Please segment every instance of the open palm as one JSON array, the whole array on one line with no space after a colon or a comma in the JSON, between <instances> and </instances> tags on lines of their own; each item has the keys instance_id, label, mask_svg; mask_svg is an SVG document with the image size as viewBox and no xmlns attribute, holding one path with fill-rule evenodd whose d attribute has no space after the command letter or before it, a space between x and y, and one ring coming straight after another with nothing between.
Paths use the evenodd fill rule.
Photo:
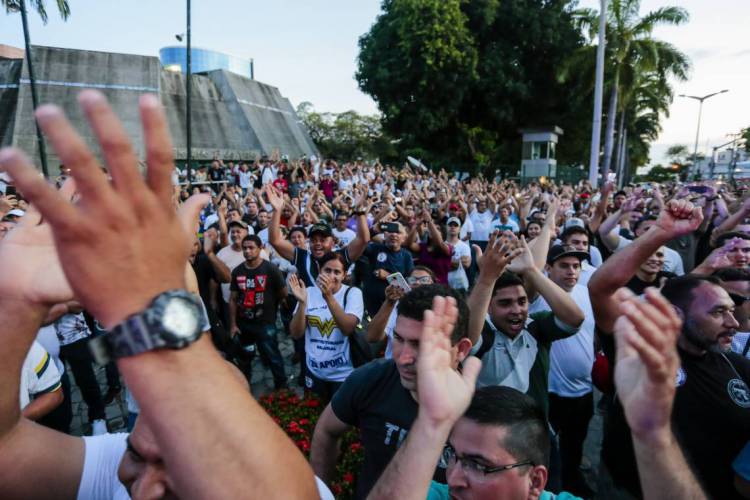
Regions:
<instances>
[{"instance_id":1,"label":"open palm","mask_svg":"<svg viewBox=\"0 0 750 500\"><path fill-rule=\"evenodd\" d=\"M420 412L436 424L456 421L464 412L468 406L474 393L476 380L482 362L474 357L469 357L464 364L461 374L452 366L451 337L458 315L455 299L436 296L433 300L432 310L425 311L419 349L418 364L418 392Z\"/></svg>"}]
</instances>

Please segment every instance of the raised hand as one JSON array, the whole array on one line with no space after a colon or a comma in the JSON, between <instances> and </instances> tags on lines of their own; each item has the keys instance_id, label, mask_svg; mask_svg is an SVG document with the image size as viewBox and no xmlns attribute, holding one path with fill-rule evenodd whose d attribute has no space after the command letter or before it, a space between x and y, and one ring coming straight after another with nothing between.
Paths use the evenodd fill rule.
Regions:
<instances>
[{"instance_id":1,"label":"raised hand","mask_svg":"<svg viewBox=\"0 0 750 500\"><path fill-rule=\"evenodd\" d=\"M317 279L317 285L321 292L324 297L332 296L332 280L326 275L320 274Z\"/></svg>"},{"instance_id":2,"label":"raised hand","mask_svg":"<svg viewBox=\"0 0 750 500\"><path fill-rule=\"evenodd\" d=\"M521 254L523 249L518 246L518 240L512 232L507 231L502 234L496 231L490 237L484 254L483 255L480 248L478 254L478 265L480 269L480 273L484 277L495 280L501 276L510 262Z\"/></svg>"},{"instance_id":3,"label":"raised hand","mask_svg":"<svg viewBox=\"0 0 750 500\"><path fill-rule=\"evenodd\" d=\"M394 303L401 299L405 295L405 291L395 283L394 283L387 286L385 290L385 298L392 303Z\"/></svg>"},{"instance_id":4,"label":"raised hand","mask_svg":"<svg viewBox=\"0 0 750 500\"><path fill-rule=\"evenodd\" d=\"M425 417L436 426L443 425L450 426L462 416L469 404L474 392L477 377L481 367L481 360L472 356L467 357L460 373L452 366L451 335L458 317L458 311L455 298L436 296L433 300L432 309L425 311L419 345L417 390L419 397L419 415Z\"/></svg>"},{"instance_id":5,"label":"raised hand","mask_svg":"<svg viewBox=\"0 0 750 500\"><path fill-rule=\"evenodd\" d=\"M296 299L302 304L307 303L307 290L304 284L298 277L296 274L290 274L288 279L288 283L290 290Z\"/></svg>"},{"instance_id":6,"label":"raised hand","mask_svg":"<svg viewBox=\"0 0 750 500\"><path fill-rule=\"evenodd\" d=\"M521 236L519 242L519 246L520 251L513 257L512 261L508 266L508 270L509 270L516 274L521 275L532 270L536 269L533 256L524 236Z\"/></svg>"},{"instance_id":7,"label":"raised hand","mask_svg":"<svg viewBox=\"0 0 750 500\"><path fill-rule=\"evenodd\" d=\"M682 323L671 305L657 290L650 288L646 290L645 301L638 300L629 290L624 288L617 292L616 299L620 300L620 310L622 314L615 323L614 332L617 345L617 357L615 373L615 381L628 423L634 436L646 441L664 438L669 428L672 406L676 389L675 381L680 362L676 346Z\"/></svg>"},{"instance_id":8,"label":"raised hand","mask_svg":"<svg viewBox=\"0 0 750 500\"><path fill-rule=\"evenodd\" d=\"M656 224L659 227L672 237L676 237L693 232L698 228L703 220L703 215L702 211L699 207L695 207L692 203L686 200L676 200L672 199L664 208L660 214Z\"/></svg>"},{"instance_id":9,"label":"raised hand","mask_svg":"<svg viewBox=\"0 0 750 500\"><path fill-rule=\"evenodd\" d=\"M171 206L173 156L166 118L158 98L152 95L143 95L139 101L148 167L145 180L136 169L138 161L123 127L101 93L89 90L80 93L79 102L98 141L112 179L110 183L92 153L58 107L45 104L36 111L37 120L61 160L70 167L80 195L80 201L74 205L43 180L23 153L15 149L0 151L0 163L10 175L19 189L34 204L50 226L62 267L75 296L108 328L146 307L155 296L166 290L185 287L184 269L192 241ZM186 201L187 209L197 214L205 200L198 198Z\"/></svg>"},{"instance_id":10,"label":"raised hand","mask_svg":"<svg viewBox=\"0 0 750 500\"><path fill-rule=\"evenodd\" d=\"M284 205L284 200L280 193L274 186L269 183L264 186L263 191L267 197L268 201L272 206L275 211L281 211Z\"/></svg>"},{"instance_id":11,"label":"raised hand","mask_svg":"<svg viewBox=\"0 0 750 500\"><path fill-rule=\"evenodd\" d=\"M6 299L23 301L27 303L50 306L54 304L73 300L73 292L63 271L54 243L52 230L49 224L41 221L41 216L33 206L21 219L20 223L0 242L0 295ZM73 179L68 179L60 190L60 194L69 200L73 197L75 186Z\"/></svg>"}]
</instances>

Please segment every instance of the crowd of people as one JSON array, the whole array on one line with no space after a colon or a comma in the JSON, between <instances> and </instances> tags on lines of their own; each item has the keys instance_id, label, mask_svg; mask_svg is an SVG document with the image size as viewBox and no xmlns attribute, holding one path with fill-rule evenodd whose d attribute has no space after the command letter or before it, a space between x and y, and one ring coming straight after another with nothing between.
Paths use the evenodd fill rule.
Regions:
<instances>
[{"instance_id":1,"label":"crowd of people","mask_svg":"<svg viewBox=\"0 0 750 500\"><path fill-rule=\"evenodd\" d=\"M167 124L157 99L146 95L140 101L146 160L141 164L123 128L100 93L85 90L79 100L101 149L104 169L56 106L42 106L36 120L64 165L57 187L40 176L18 149L0 150L0 300L3 361L0 368L0 497L4 498L328 498L343 435L357 427L365 451L356 482L357 499L537 499L610 498L750 498L750 195L744 185L707 181L622 186L502 180L365 161L340 162L312 157L291 160L277 152L246 162L214 161L190 174L175 170ZM276 390L292 386L327 403L314 431L309 462L255 401L248 387L258 362L271 373ZM92 436L72 437L68 365L88 407ZM595 411L604 418L600 468L584 477L583 449ZM107 433L104 406L123 390L128 394L128 432ZM280 336L292 338L299 374L291 373L279 347ZM108 391L100 390L94 363L106 365Z\"/></svg>"}]
</instances>

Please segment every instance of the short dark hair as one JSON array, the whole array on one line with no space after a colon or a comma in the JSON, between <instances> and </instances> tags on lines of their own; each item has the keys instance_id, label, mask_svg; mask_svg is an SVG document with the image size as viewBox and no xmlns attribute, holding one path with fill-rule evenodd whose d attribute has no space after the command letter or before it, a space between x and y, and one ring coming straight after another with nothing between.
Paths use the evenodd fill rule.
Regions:
<instances>
[{"instance_id":1,"label":"short dark hair","mask_svg":"<svg viewBox=\"0 0 750 500\"><path fill-rule=\"evenodd\" d=\"M627 198L627 193L623 190L618 190L614 195L614 197L621 196L619 195L626 196Z\"/></svg>"},{"instance_id":2,"label":"short dark hair","mask_svg":"<svg viewBox=\"0 0 750 500\"><path fill-rule=\"evenodd\" d=\"M646 215L642 217L633 225L633 232L636 232L639 226L643 223L649 221L655 221L659 218L655 215Z\"/></svg>"},{"instance_id":3,"label":"short dark hair","mask_svg":"<svg viewBox=\"0 0 750 500\"><path fill-rule=\"evenodd\" d=\"M721 282L718 277L693 274L672 278L667 280L661 291L662 294L671 304L680 309L685 313L689 310L694 298L693 290L705 283L712 284L721 287Z\"/></svg>"},{"instance_id":4,"label":"short dark hair","mask_svg":"<svg viewBox=\"0 0 750 500\"><path fill-rule=\"evenodd\" d=\"M307 232L304 226L295 226L290 229L289 228L288 236L290 239L294 232L301 232L306 239L307 235Z\"/></svg>"},{"instance_id":5,"label":"short dark hair","mask_svg":"<svg viewBox=\"0 0 750 500\"><path fill-rule=\"evenodd\" d=\"M248 235L244 237L241 243L241 245L248 241L254 242L259 248L263 248L263 243L260 237L254 234L250 235Z\"/></svg>"},{"instance_id":6,"label":"short dark hair","mask_svg":"<svg viewBox=\"0 0 750 500\"><path fill-rule=\"evenodd\" d=\"M439 296L448 297L452 297L456 300L458 311L458 317L453 331L451 337L451 343L454 345L462 339L467 337L468 333L469 309L464 299L460 296L458 292L441 284L430 284L421 286L414 288L399 300L397 315L418 321L423 321L425 311L431 309L434 297Z\"/></svg>"},{"instance_id":7,"label":"short dark hair","mask_svg":"<svg viewBox=\"0 0 750 500\"><path fill-rule=\"evenodd\" d=\"M509 271L505 271L495 282L493 287L492 296L494 296L497 291L501 289L510 287L515 286L524 286L523 280L519 276L514 273Z\"/></svg>"},{"instance_id":8,"label":"short dark hair","mask_svg":"<svg viewBox=\"0 0 750 500\"><path fill-rule=\"evenodd\" d=\"M725 243L734 238L738 238L746 240L750 240L750 235L743 232L735 231L731 231L733 232L729 232L721 234L716 240L716 248L723 246Z\"/></svg>"},{"instance_id":9,"label":"short dark hair","mask_svg":"<svg viewBox=\"0 0 750 500\"><path fill-rule=\"evenodd\" d=\"M437 277L432 269L426 266L422 265L415 265L412 270L412 274L415 271L421 271L426 273L432 278L433 282L437 282Z\"/></svg>"},{"instance_id":10,"label":"short dark hair","mask_svg":"<svg viewBox=\"0 0 750 500\"><path fill-rule=\"evenodd\" d=\"M339 261L343 266L345 271L347 268L347 264L342 254L340 253L331 251L323 255L318 261L319 269L322 269L326 263L330 261L335 260Z\"/></svg>"},{"instance_id":11,"label":"short dark hair","mask_svg":"<svg viewBox=\"0 0 750 500\"><path fill-rule=\"evenodd\" d=\"M502 386L486 386L476 390L469 407L463 417L479 424L486 425L501 426L507 428L502 446L519 461L531 460L535 465L549 465L550 443L549 433L544 412L532 397L510 387Z\"/></svg>"},{"instance_id":12,"label":"short dark hair","mask_svg":"<svg viewBox=\"0 0 750 500\"><path fill-rule=\"evenodd\" d=\"M563 244L567 244L567 239L571 236L575 234L579 234L584 235L590 238L589 233L586 229L579 226L570 226L562 232L559 238L563 243Z\"/></svg>"},{"instance_id":13,"label":"short dark hair","mask_svg":"<svg viewBox=\"0 0 750 500\"><path fill-rule=\"evenodd\" d=\"M750 272L744 269L730 268L725 268L719 270L712 274L712 276L717 278L724 282L750 281Z\"/></svg>"}]
</instances>

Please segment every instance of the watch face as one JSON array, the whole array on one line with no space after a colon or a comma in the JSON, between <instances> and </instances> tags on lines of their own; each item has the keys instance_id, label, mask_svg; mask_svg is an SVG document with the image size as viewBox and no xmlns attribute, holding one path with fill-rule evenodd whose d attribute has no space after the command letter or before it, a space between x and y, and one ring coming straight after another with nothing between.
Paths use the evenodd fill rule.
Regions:
<instances>
[{"instance_id":1,"label":"watch face","mask_svg":"<svg viewBox=\"0 0 750 500\"><path fill-rule=\"evenodd\" d=\"M179 339L186 338L190 338L194 336L199 327L199 318L196 311L195 305L181 298L172 298L167 304L164 309L162 317L162 325L164 329Z\"/></svg>"}]
</instances>

